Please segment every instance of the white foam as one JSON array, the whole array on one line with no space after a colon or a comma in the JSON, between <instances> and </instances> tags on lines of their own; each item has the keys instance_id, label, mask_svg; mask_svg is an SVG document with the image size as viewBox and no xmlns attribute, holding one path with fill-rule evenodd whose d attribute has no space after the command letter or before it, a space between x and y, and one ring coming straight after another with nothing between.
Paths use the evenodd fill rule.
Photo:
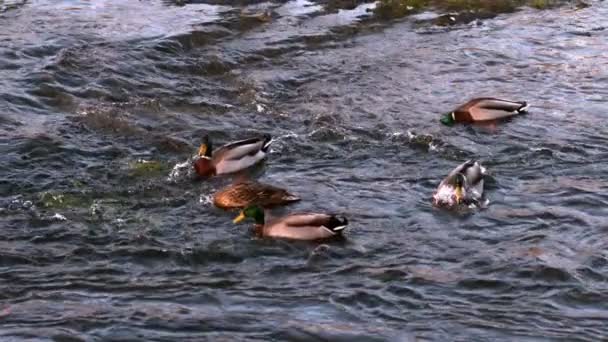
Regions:
<instances>
[{"instance_id":1,"label":"white foam","mask_svg":"<svg viewBox=\"0 0 608 342\"><path fill-rule=\"evenodd\" d=\"M169 174L168 178L167 176L167 181L171 182L175 182L180 178L181 178L185 177L189 175L192 169L191 164L192 163L191 159L189 159L181 163L177 163L173 168Z\"/></svg>"},{"instance_id":2,"label":"white foam","mask_svg":"<svg viewBox=\"0 0 608 342\"><path fill-rule=\"evenodd\" d=\"M433 195L433 199L436 204L446 205L450 205L450 206L454 204L454 193L455 189L452 186L444 185L438 188L437 192Z\"/></svg>"},{"instance_id":3,"label":"white foam","mask_svg":"<svg viewBox=\"0 0 608 342\"><path fill-rule=\"evenodd\" d=\"M50 218L53 219L60 221L66 221L67 219L64 215L57 213L56 213Z\"/></svg>"}]
</instances>

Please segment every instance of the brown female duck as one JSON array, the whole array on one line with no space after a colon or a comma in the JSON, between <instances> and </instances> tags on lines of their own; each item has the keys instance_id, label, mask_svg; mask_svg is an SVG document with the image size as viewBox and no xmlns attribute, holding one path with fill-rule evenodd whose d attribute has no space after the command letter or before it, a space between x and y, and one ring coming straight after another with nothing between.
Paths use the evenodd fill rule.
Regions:
<instances>
[{"instance_id":1,"label":"brown female duck","mask_svg":"<svg viewBox=\"0 0 608 342\"><path fill-rule=\"evenodd\" d=\"M213 201L215 206L224 209L229 209L244 208L256 204L265 208L277 205L283 205L299 201L301 199L284 189L266 184L248 180L233 184L221 190L214 195Z\"/></svg>"}]
</instances>

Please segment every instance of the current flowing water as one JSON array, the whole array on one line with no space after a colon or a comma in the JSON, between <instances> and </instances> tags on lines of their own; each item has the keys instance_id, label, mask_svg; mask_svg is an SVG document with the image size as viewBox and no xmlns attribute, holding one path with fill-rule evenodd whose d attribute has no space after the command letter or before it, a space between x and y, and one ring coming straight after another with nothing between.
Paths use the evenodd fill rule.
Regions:
<instances>
[{"instance_id":1,"label":"current flowing water","mask_svg":"<svg viewBox=\"0 0 608 342\"><path fill-rule=\"evenodd\" d=\"M327 1L136 1L112 0L0 1L0 340L5 341L255 341L599 341L608 339L608 35L608 2L587 0L588 6L569 3L543 10L527 7L494 16L441 25L442 11L430 9L392 21L372 17L375 3ZM265 133L277 139L266 162L253 170L257 180L284 187L303 198L301 202L276 211L276 215L296 211L329 211L345 214L350 222L345 241L338 243L306 243L254 238L248 224L233 225L234 214L215 209L208 198L233 180L230 176L201 181L193 179L187 162L206 133L216 145ZM430 200L435 187L451 169L466 159L480 159L489 172L486 189L490 203L485 209L456 214L433 207ZM439 115L477 95L529 101L531 112L493 126L441 126Z\"/></svg>"}]
</instances>

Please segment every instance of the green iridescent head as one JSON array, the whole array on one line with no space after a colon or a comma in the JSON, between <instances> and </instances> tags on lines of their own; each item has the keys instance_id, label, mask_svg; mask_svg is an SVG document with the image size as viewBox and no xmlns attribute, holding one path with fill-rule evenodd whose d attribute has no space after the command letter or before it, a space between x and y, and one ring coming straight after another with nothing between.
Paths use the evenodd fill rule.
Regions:
<instances>
[{"instance_id":1,"label":"green iridescent head","mask_svg":"<svg viewBox=\"0 0 608 342\"><path fill-rule=\"evenodd\" d=\"M454 114L453 112L448 112L450 113L446 113L440 118L441 123L447 126L451 126L455 123Z\"/></svg>"},{"instance_id":2,"label":"green iridescent head","mask_svg":"<svg viewBox=\"0 0 608 342\"><path fill-rule=\"evenodd\" d=\"M238 223L246 219L247 218L251 218L255 220L256 224L264 224L264 212L259 206L255 205L246 208L241 211L239 215L233 221L234 223Z\"/></svg>"}]
</instances>

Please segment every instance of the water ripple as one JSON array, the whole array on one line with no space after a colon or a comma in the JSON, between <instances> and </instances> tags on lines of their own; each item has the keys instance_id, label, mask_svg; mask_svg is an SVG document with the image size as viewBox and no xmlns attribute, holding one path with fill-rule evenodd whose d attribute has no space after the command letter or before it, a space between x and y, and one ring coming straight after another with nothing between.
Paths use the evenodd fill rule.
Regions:
<instances>
[{"instance_id":1,"label":"water ripple","mask_svg":"<svg viewBox=\"0 0 608 342\"><path fill-rule=\"evenodd\" d=\"M606 64L604 23L608 8L598 0L585 9L568 3L545 11L527 8L499 16L464 14L445 27L446 15L438 10L390 22L372 17L373 4L330 1L289 1L278 3L251 1L160 1L63 1L54 3L11 1L0 4L0 132L0 221L4 229L0 242L0 336L7 340L298 340L367 341L606 340L606 300L608 187L606 183ZM351 222L344 241L324 244L256 239L248 225L232 225L233 214L214 208L209 200L214 192L235 180L233 176L197 181L189 164L203 135L209 134L217 145L267 132L277 138L267 161L251 172L252 177L290 189L304 200L276 213L319 210L343 213ZM466 159L480 159L489 170L485 188L491 203L487 208L457 214L434 207L429 197L449 170ZM473 96L496 96L531 102L531 112L496 124L443 127L437 118Z\"/></svg>"}]
</instances>

